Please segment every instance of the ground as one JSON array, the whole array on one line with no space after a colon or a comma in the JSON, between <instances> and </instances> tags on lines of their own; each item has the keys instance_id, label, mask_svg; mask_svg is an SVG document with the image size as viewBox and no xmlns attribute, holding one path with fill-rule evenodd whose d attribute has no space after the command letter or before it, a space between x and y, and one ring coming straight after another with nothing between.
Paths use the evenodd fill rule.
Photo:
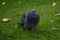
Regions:
<instances>
[{"instance_id":1,"label":"ground","mask_svg":"<svg viewBox=\"0 0 60 40\"><path fill-rule=\"evenodd\" d=\"M59 20L60 16L56 16L54 15L60 13L60 0L0 0L0 40L60 40L60 18ZM19 21L24 13L28 12L29 11L33 9L36 9L40 16L40 20L38 24L35 29L36 30L32 30L28 31L23 30L23 28L20 24L19 26ZM2 22L3 17L4 18L10 18L10 20L6 23ZM54 5L52 4L55 3Z\"/></svg>"}]
</instances>

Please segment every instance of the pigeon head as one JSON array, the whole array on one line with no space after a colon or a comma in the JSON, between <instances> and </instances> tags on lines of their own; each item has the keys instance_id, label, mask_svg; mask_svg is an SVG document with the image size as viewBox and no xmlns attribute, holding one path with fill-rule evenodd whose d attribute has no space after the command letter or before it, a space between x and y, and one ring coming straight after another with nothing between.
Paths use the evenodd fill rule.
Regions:
<instances>
[{"instance_id":1,"label":"pigeon head","mask_svg":"<svg viewBox=\"0 0 60 40\"><path fill-rule=\"evenodd\" d=\"M29 13L28 11L28 16L34 18L36 17L37 13L38 12L34 9L32 9Z\"/></svg>"},{"instance_id":2,"label":"pigeon head","mask_svg":"<svg viewBox=\"0 0 60 40\"><path fill-rule=\"evenodd\" d=\"M33 8L31 12L34 14L36 13L36 10L34 9Z\"/></svg>"}]
</instances>

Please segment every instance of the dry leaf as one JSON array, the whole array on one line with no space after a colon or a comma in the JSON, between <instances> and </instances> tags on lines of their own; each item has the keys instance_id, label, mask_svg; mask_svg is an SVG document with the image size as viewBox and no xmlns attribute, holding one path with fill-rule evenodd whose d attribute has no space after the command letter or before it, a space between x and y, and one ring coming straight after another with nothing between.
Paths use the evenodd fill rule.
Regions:
<instances>
[{"instance_id":1,"label":"dry leaf","mask_svg":"<svg viewBox=\"0 0 60 40\"><path fill-rule=\"evenodd\" d=\"M54 20L50 20L51 23L54 23Z\"/></svg>"},{"instance_id":2,"label":"dry leaf","mask_svg":"<svg viewBox=\"0 0 60 40\"><path fill-rule=\"evenodd\" d=\"M7 22L11 19L9 18L3 18L2 20L3 22Z\"/></svg>"},{"instance_id":3,"label":"dry leaf","mask_svg":"<svg viewBox=\"0 0 60 40\"><path fill-rule=\"evenodd\" d=\"M60 16L60 12L59 14L55 14L55 16Z\"/></svg>"},{"instance_id":4,"label":"dry leaf","mask_svg":"<svg viewBox=\"0 0 60 40\"><path fill-rule=\"evenodd\" d=\"M52 28L53 30L57 29L59 29L54 27Z\"/></svg>"},{"instance_id":5,"label":"dry leaf","mask_svg":"<svg viewBox=\"0 0 60 40\"><path fill-rule=\"evenodd\" d=\"M6 3L7 2L2 2L2 5L5 5Z\"/></svg>"},{"instance_id":6,"label":"dry leaf","mask_svg":"<svg viewBox=\"0 0 60 40\"><path fill-rule=\"evenodd\" d=\"M16 28L18 28L18 25L15 25Z\"/></svg>"},{"instance_id":7,"label":"dry leaf","mask_svg":"<svg viewBox=\"0 0 60 40\"><path fill-rule=\"evenodd\" d=\"M53 6L57 5L56 4L55 1L52 5Z\"/></svg>"}]
</instances>

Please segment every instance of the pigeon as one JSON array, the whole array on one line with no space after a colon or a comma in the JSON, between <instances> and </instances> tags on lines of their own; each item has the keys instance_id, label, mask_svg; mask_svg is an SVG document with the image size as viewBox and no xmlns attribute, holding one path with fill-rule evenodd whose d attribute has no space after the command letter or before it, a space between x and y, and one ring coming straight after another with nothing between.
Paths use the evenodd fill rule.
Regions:
<instances>
[{"instance_id":1,"label":"pigeon","mask_svg":"<svg viewBox=\"0 0 60 40\"><path fill-rule=\"evenodd\" d=\"M23 25L25 27L23 28L27 30L35 28L39 21L40 17L36 10L32 10L24 14L23 15L20 21L19 20L19 24Z\"/></svg>"}]
</instances>

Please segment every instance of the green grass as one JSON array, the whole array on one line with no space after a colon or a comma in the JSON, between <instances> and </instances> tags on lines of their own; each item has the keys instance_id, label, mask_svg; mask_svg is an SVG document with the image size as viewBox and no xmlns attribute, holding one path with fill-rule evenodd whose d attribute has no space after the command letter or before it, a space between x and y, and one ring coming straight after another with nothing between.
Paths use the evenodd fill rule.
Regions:
<instances>
[{"instance_id":1,"label":"green grass","mask_svg":"<svg viewBox=\"0 0 60 40\"><path fill-rule=\"evenodd\" d=\"M60 18L59 20L60 16L59 15L58 17L54 15L60 13L60 0L0 0L0 36L0 40L60 40ZM18 24L20 23L18 23L21 18L23 14L33 9L36 9L40 16L40 20L37 26L36 25L36 30L26 31L24 31L22 26L20 25ZM8 17L12 19L10 21L6 23L2 22L3 17L4 18L7 18ZM55 5L53 8L52 3L56 2L57 3L56 6ZM53 30L51 29L54 27L59 28L55 30ZM7 3L4 5L1 4L3 2L5 1ZM54 23L51 23L50 20L54 20ZM16 25L17 25L17 26L16 27ZM18 28L17 29L17 27L18 27Z\"/></svg>"}]
</instances>

